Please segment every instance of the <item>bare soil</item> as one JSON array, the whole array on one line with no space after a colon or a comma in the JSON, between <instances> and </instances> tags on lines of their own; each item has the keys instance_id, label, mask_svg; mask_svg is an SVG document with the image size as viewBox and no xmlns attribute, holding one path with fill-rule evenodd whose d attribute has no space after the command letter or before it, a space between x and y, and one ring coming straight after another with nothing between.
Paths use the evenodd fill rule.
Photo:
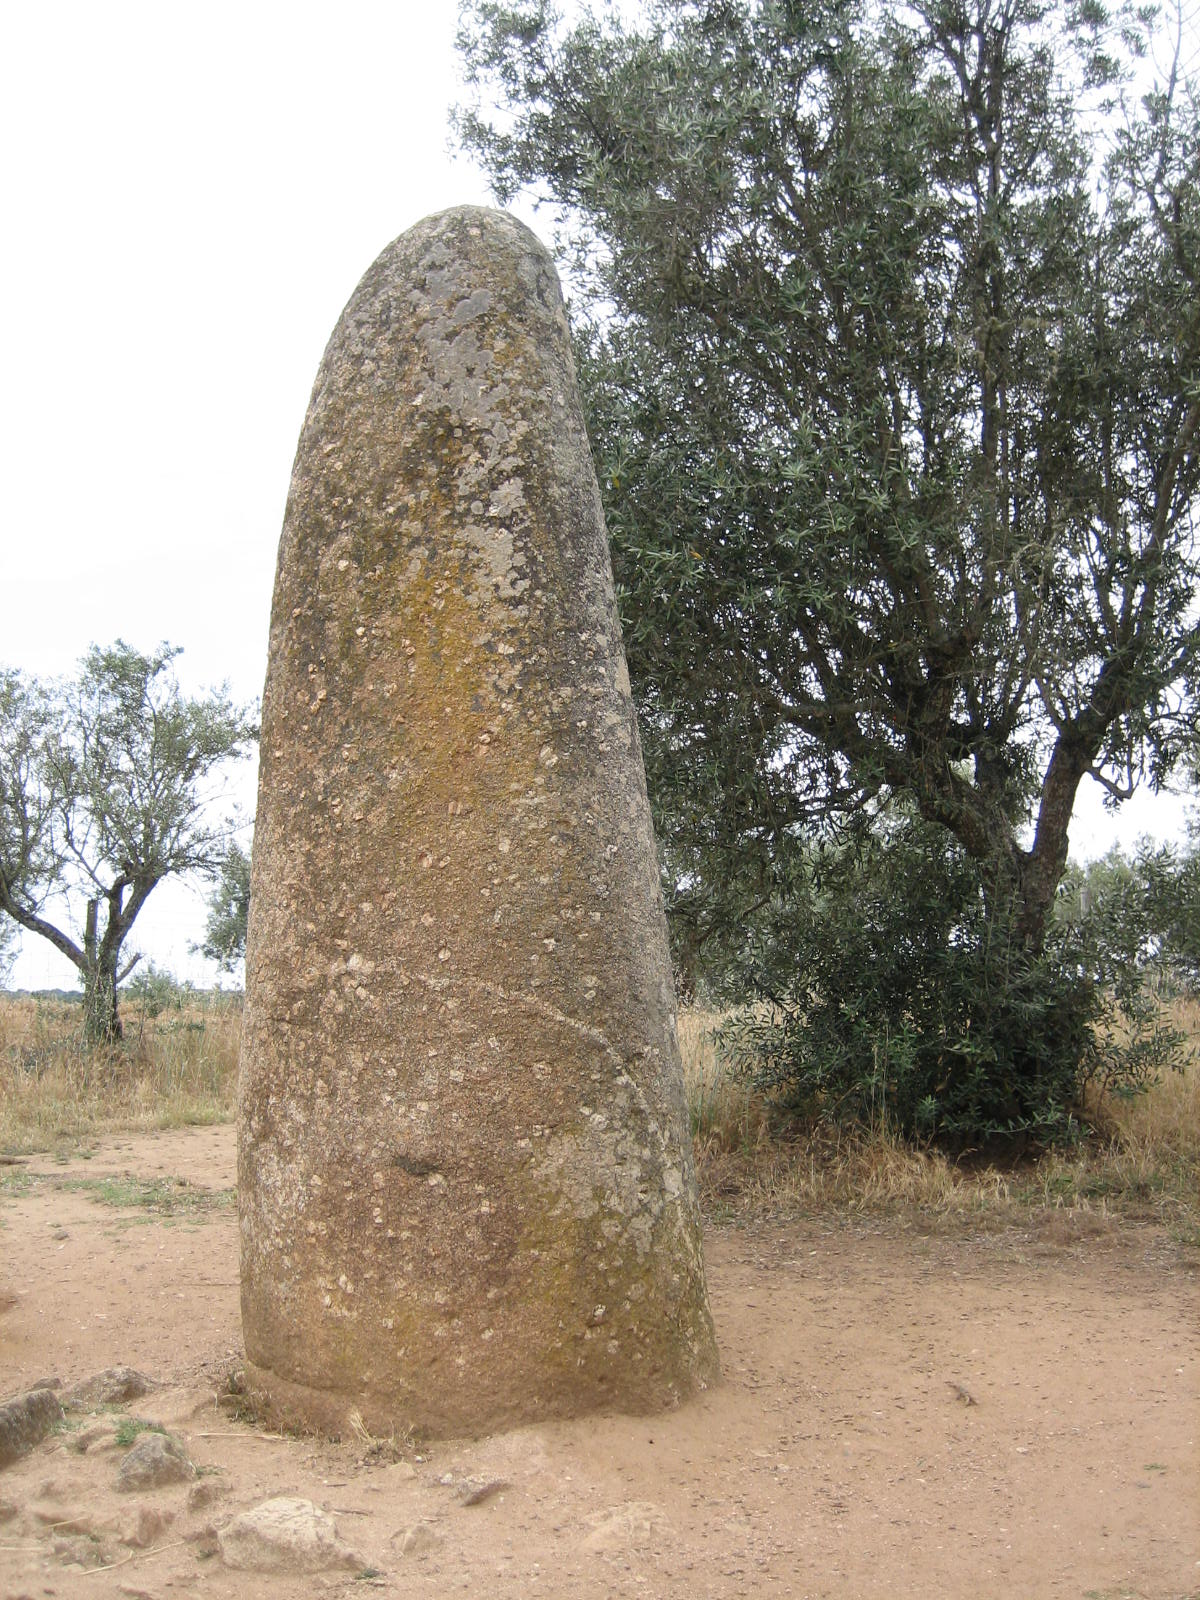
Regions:
<instances>
[{"instance_id":1,"label":"bare soil","mask_svg":"<svg viewBox=\"0 0 1200 1600\"><path fill-rule=\"evenodd\" d=\"M991 1597L1183 1600L1200 1594L1200 1256L1150 1224L1090 1214L1038 1213L993 1229L925 1231L911 1220L847 1221L826 1217L708 1230L709 1281L724 1363L723 1383L676 1413L652 1418L607 1417L437 1445L276 1438L231 1414L222 1390L239 1352L233 1129L222 1127L113 1139L68 1164L35 1158L0 1173L0 1397L50 1376L69 1384L113 1365L137 1366L164 1386L125 1409L178 1434L202 1472L196 1485L119 1495L113 1418L88 1415L0 1474L0 1597L185 1596L198 1600L380 1590L412 1596L685 1597ZM280 1494L308 1497L331 1512L368 1572L255 1577L224 1567L214 1532L233 1513Z\"/></svg>"}]
</instances>

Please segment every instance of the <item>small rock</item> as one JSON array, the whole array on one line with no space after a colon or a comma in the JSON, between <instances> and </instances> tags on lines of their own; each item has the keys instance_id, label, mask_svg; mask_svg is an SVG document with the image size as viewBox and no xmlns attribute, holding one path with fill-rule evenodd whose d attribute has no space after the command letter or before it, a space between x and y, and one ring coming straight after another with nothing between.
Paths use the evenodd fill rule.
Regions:
<instances>
[{"instance_id":1,"label":"small rock","mask_svg":"<svg viewBox=\"0 0 1200 1600\"><path fill-rule=\"evenodd\" d=\"M206 1560L219 1555L219 1534L211 1521L185 1534L184 1539L199 1559Z\"/></svg>"},{"instance_id":2,"label":"small rock","mask_svg":"<svg viewBox=\"0 0 1200 1600\"><path fill-rule=\"evenodd\" d=\"M207 1477L193 1485L187 1495L187 1509L191 1512L205 1509L227 1493L226 1485L213 1477Z\"/></svg>"},{"instance_id":3,"label":"small rock","mask_svg":"<svg viewBox=\"0 0 1200 1600\"><path fill-rule=\"evenodd\" d=\"M198 1472L181 1443L170 1435L147 1431L139 1436L122 1463L117 1480L117 1489L124 1493L194 1480Z\"/></svg>"},{"instance_id":4,"label":"small rock","mask_svg":"<svg viewBox=\"0 0 1200 1600\"><path fill-rule=\"evenodd\" d=\"M97 1406L119 1404L143 1396L157 1386L149 1377L129 1367L121 1366L107 1369L68 1388L62 1395L63 1405L69 1409L90 1409Z\"/></svg>"},{"instance_id":5,"label":"small rock","mask_svg":"<svg viewBox=\"0 0 1200 1600\"><path fill-rule=\"evenodd\" d=\"M159 1541L175 1519L174 1512L151 1506L143 1505L138 1508L131 1522L125 1528L121 1535L121 1543L139 1549L147 1549Z\"/></svg>"},{"instance_id":6,"label":"small rock","mask_svg":"<svg viewBox=\"0 0 1200 1600\"><path fill-rule=\"evenodd\" d=\"M277 1496L233 1518L218 1534L221 1556L226 1565L236 1570L266 1572L302 1572L341 1568L361 1569L365 1564L362 1558L343 1542L330 1515L307 1499Z\"/></svg>"},{"instance_id":7,"label":"small rock","mask_svg":"<svg viewBox=\"0 0 1200 1600\"><path fill-rule=\"evenodd\" d=\"M593 1514L586 1519L589 1529L582 1542L585 1549L596 1551L612 1551L630 1548L647 1548L671 1534L670 1524L661 1508L653 1503L632 1501L617 1505Z\"/></svg>"},{"instance_id":8,"label":"small rock","mask_svg":"<svg viewBox=\"0 0 1200 1600\"><path fill-rule=\"evenodd\" d=\"M95 1537L86 1535L68 1535L53 1539L51 1546L52 1552L60 1561L69 1566L77 1566L84 1569L107 1564L106 1551Z\"/></svg>"},{"instance_id":9,"label":"small rock","mask_svg":"<svg viewBox=\"0 0 1200 1600\"><path fill-rule=\"evenodd\" d=\"M0 1499L0 1524L3 1524L15 1518L19 1513L19 1508L14 1502Z\"/></svg>"},{"instance_id":10,"label":"small rock","mask_svg":"<svg viewBox=\"0 0 1200 1600\"><path fill-rule=\"evenodd\" d=\"M400 1530L392 1537L391 1542L402 1555L418 1557L429 1554L441 1546L444 1541L429 1523L418 1522Z\"/></svg>"},{"instance_id":11,"label":"small rock","mask_svg":"<svg viewBox=\"0 0 1200 1600\"><path fill-rule=\"evenodd\" d=\"M502 1492L510 1488L511 1484L505 1480L496 1479L483 1481L467 1480L461 1485L460 1492L461 1503L466 1507L480 1506Z\"/></svg>"},{"instance_id":12,"label":"small rock","mask_svg":"<svg viewBox=\"0 0 1200 1600\"><path fill-rule=\"evenodd\" d=\"M27 1454L43 1439L62 1418L63 1408L54 1392L47 1388L36 1388L0 1405L0 1467L6 1466Z\"/></svg>"}]
</instances>

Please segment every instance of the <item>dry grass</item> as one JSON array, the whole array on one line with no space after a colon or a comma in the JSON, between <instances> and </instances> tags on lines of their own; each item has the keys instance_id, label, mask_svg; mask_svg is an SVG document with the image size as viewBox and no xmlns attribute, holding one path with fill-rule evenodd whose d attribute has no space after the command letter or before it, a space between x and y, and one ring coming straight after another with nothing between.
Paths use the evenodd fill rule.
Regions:
<instances>
[{"instance_id":1,"label":"dry grass","mask_svg":"<svg viewBox=\"0 0 1200 1600\"><path fill-rule=\"evenodd\" d=\"M766 1102L746 1081L729 1072L720 1057L713 1036L723 1019L721 1013L693 1008L679 1013L678 1033L693 1134L698 1156L726 1151L760 1157L770 1142L770 1123Z\"/></svg>"},{"instance_id":2,"label":"dry grass","mask_svg":"<svg viewBox=\"0 0 1200 1600\"><path fill-rule=\"evenodd\" d=\"M1193 1058L1182 1073L1171 1073L1133 1100L1097 1094L1086 1110L1098 1132L1074 1151L1055 1152L1018 1164L955 1163L939 1151L913 1148L883 1124L864 1130L817 1125L780 1137L769 1100L726 1069L711 1036L721 1017L694 1011L681 1017L680 1037L702 1195L708 1210L741 1216L801 1210L916 1211L947 1217L995 1217L1032 1206L1079 1210L1119 1209L1157 1216L1182 1237L1200 1244L1200 1060ZM1171 1021L1200 1047L1200 1004L1175 1002Z\"/></svg>"},{"instance_id":3,"label":"dry grass","mask_svg":"<svg viewBox=\"0 0 1200 1600\"><path fill-rule=\"evenodd\" d=\"M125 1013L126 1039L120 1048L88 1053L79 1048L80 1010L76 1004L0 996L0 1152L15 1153L79 1144L108 1131L149 1129L224 1121L232 1116L240 1026L240 1007L235 999L193 1000L150 1019L131 1007Z\"/></svg>"},{"instance_id":4,"label":"dry grass","mask_svg":"<svg viewBox=\"0 0 1200 1600\"><path fill-rule=\"evenodd\" d=\"M1053 1204L1062 1204L1064 1196L1078 1204L1136 1206L1161 1216L1181 1235L1200 1245L1200 1005L1194 1000L1177 1000L1170 1004L1168 1019L1191 1043L1193 1052L1183 1071L1167 1073L1146 1093L1127 1098L1109 1095L1094 1095L1086 1111L1096 1130L1095 1137L1077 1151L1045 1156L1032 1174L1036 1194Z\"/></svg>"},{"instance_id":5,"label":"dry grass","mask_svg":"<svg viewBox=\"0 0 1200 1600\"><path fill-rule=\"evenodd\" d=\"M1195 1162L1200 1154L1200 1003L1192 998L1171 1002L1166 1019L1192 1043L1193 1057L1183 1072L1167 1074L1149 1093L1128 1099L1106 1098L1094 1110L1102 1126L1129 1151L1154 1149L1160 1156Z\"/></svg>"},{"instance_id":6,"label":"dry grass","mask_svg":"<svg viewBox=\"0 0 1200 1600\"><path fill-rule=\"evenodd\" d=\"M782 1137L768 1100L724 1067L711 1034L722 1018L714 1013L691 1009L680 1016L680 1041L703 1199L710 1212L743 1216L801 1210L856 1212L907 1211L946 1217L996 1216L1031 1206L1078 1210L1131 1209L1166 1220L1180 1235L1200 1244L1200 1064L1196 1061L1131 1101L1097 1096L1088 1109L1098 1134L1081 1147L1014 1166L958 1165L939 1152L912 1148L885 1126L856 1131L821 1125ZM232 1117L241 1013L236 999L193 1001L152 1019L127 1013L127 1040L120 1050L87 1055L78 1048L78 1006L0 997L0 1152L18 1153L88 1141L105 1132L218 1122ZM1172 1021L1200 1043L1200 1004L1176 1003Z\"/></svg>"}]
</instances>

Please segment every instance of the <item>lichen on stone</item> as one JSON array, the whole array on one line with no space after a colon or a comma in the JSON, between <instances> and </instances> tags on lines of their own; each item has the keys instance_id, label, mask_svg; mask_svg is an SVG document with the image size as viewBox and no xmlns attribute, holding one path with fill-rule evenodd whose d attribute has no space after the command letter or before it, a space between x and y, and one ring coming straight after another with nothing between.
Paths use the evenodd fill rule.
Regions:
<instances>
[{"instance_id":1,"label":"lichen on stone","mask_svg":"<svg viewBox=\"0 0 1200 1600\"><path fill-rule=\"evenodd\" d=\"M255 1391L293 1420L323 1425L352 1405L373 1430L473 1431L526 1417L672 1404L717 1372L708 1312L656 858L599 503L556 278L542 246L511 217L468 208L432 218L390 245L364 278L329 343L301 438L280 548L264 709L239 1116L244 1324Z\"/></svg>"}]
</instances>

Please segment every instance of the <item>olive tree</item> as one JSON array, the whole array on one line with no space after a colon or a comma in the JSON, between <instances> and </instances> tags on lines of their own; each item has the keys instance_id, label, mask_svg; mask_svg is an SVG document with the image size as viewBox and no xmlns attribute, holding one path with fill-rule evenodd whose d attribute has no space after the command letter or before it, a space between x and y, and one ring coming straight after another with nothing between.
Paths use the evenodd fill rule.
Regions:
<instances>
[{"instance_id":1,"label":"olive tree","mask_svg":"<svg viewBox=\"0 0 1200 1600\"><path fill-rule=\"evenodd\" d=\"M1054 6L1034 0L648 0L640 7L561 10L544 0L463 0L460 41L473 99L457 113L460 140L484 162L500 199L527 190L552 207L572 287L581 380L605 503L652 794L672 876L677 945L694 956L788 893L792 856L814 834L901 801L966 859L977 881L988 948L1025 982L1043 959L1079 786L1095 781L1115 800L1166 773L1191 722L1200 656L1195 528L1200 482L1200 115L1194 90L1170 63L1151 94L1116 106L1123 59L1144 46L1146 19L1093 0ZM1026 1117L1018 1073L1010 1118ZM804 1012L803 974L791 1002Z\"/></svg>"},{"instance_id":2,"label":"olive tree","mask_svg":"<svg viewBox=\"0 0 1200 1600\"><path fill-rule=\"evenodd\" d=\"M84 1037L88 1043L115 1041L121 1034L116 988L139 958L125 954L127 940L153 889L167 877L217 869L232 830L218 779L223 764L246 753L257 732L250 710L235 705L224 690L193 699L183 694L172 667L180 651L164 644L148 655L119 640L109 648L90 648L73 679L46 683L9 668L0 673L0 916L47 941L75 966L84 990Z\"/></svg>"}]
</instances>

